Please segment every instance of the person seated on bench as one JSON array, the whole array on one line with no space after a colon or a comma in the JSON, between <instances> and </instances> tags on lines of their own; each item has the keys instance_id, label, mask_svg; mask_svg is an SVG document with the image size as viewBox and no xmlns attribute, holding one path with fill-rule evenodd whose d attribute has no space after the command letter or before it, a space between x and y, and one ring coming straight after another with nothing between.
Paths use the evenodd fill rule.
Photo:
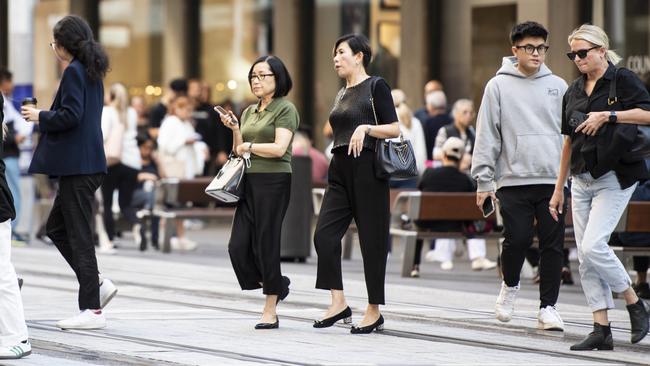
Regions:
<instances>
[{"instance_id":1,"label":"person seated on bench","mask_svg":"<svg viewBox=\"0 0 650 366\"><path fill-rule=\"evenodd\" d=\"M473 180L459 169L461 160L465 152L465 142L458 137L449 137L442 146L442 167L426 170L418 187L422 192L474 192L476 188ZM482 270L496 268L496 263L486 258L486 246L485 239L467 239L468 251L473 270ZM435 251L437 255L435 259L441 262L441 269L450 271L453 267L453 257L456 245L456 239L437 239ZM418 226L436 231L463 231L464 222L452 221L422 221L417 223ZM411 277L418 277L420 260L422 248L422 240L417 240L416 255Z\"/></svg>"},{"instance_id":2,"label":"person seated on bench","mask_svg":"<svg viewBox=\"0 0 650 366\"><path fill-rule=\"evenodd\" d=\"M148 137L138 137L138 145L141 157L142 167L137 176L138 186L133 195L132 206L137 209L153 210L155 202L155 182L159 180L160 176L157 159L154 153L155 145L154 141ZM133 230L136 242L139 246L141 252L147 250L147 240L145 222L139 222ZM155 249L159 249L159 228L160 216L151 215L150 225L151 235L151 244Z\"/></svg>"}]
</instances>

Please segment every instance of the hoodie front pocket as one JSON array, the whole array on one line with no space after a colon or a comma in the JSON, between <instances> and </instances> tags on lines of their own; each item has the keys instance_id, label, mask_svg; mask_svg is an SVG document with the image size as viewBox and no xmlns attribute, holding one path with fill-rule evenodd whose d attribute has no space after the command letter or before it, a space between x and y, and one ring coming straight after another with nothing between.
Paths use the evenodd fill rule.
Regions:
<instances>
[{"instance_id":1,"label":"hoodie front pocket","mask_svg":"<svg viewBox=\"0 0 650 366\"><path fill-rule=\"evenodd\" d=\"M555 176L559 166L561 150L562 140L561 136L557 134L526 134L526 135L516 135L516 145L514 154L510 158L510 164L513 175L534 175Z\"/></svg>"}]
</instances>

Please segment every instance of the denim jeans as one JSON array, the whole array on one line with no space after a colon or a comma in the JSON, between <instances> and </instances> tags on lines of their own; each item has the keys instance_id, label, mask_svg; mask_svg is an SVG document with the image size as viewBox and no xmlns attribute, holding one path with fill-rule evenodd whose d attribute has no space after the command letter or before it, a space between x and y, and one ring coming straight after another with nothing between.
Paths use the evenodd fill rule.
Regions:
<instances>
[{"instance_id":1,"label":"denim jeans","mask_svg":"<svg viewBox=\"0 0 650 366\"><path fill-rule=\"evenodd\" d=\"M628 203L637 184L622 190L614 173L611 171L596 180L588 173L581 174L573 177L572 193L572 208L574 231L577 246L582 287L589 306L594 311L615 308L611 292L622 293L631 286L631 280L623 265L610 248L608 244L609 239Z\"/></svg>"}]
</instances>

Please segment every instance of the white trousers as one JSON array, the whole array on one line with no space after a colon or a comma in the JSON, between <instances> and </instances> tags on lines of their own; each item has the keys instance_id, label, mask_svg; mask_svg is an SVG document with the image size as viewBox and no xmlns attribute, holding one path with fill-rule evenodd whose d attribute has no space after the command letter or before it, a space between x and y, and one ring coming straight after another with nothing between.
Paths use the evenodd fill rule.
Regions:
<instances>
[{"instance_id":1,"label":"white trousers","mask_svg":"<svg viewBox=\"0 0 650 366\"><path fill-rule=\"evenodd\" d=\"M22 300L14 267L11 262L11 219L0 223L0 347L7 347L13 346L23 341L28 339L28 334L24 316Z\"/></svg>"},{"instance_id":2,"label":"white trousers","mask_svg":"<svg viewBox=\"0 0 650 366\"><path fill-rule=\"evenodd\" d=\"M435 239L434 260L441 262L452 261L456 247L456 239L446 239ZM466 239L467 244L469 259L472 260L486 256L486 243L485 239L477 239Z\"/></svg>"}]
</instances>

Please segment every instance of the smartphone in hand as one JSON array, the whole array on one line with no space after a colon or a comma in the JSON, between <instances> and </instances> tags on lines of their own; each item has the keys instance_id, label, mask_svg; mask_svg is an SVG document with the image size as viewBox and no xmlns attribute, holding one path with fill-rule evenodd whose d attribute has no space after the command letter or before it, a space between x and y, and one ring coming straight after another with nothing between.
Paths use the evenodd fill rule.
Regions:
<instances>
[{"instance_id":1,"label":"smartphone in hand","mask_svg":"<svg viewBox=\"0 0 650 366\"><path fill-rule=\"evenodd\" d=\"M482 208L482 212L484 217L486 218L490 216L495 210L495 205L494 201L491 197L487 197L483 203Z\"/></svg>"},{"instance_id":2,"label":"smartphone in hand","mask_svg":"<svg viewBox=\"0 0 650 366\"><path fill-rule=\"evenodd\" d=\"M230 116L231 118L230 124L234 126L235 125L237 125L237 121L236 118L230 115L229 111L228 111L224 108L220 106L215 106L214 109L216 111L221 115L224 116Z\"/></svg>"}]
</instances>

